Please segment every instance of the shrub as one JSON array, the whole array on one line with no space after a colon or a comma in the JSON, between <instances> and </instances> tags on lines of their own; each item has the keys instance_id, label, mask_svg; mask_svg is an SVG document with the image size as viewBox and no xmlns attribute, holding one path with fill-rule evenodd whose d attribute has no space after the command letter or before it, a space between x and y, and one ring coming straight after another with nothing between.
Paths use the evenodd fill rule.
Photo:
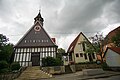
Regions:
<instances>
[{"instance_id":1,"label":"shrub","mask_svg":"<svg viewBox=\"0 0 120 80\"><path fill-rule=\"evenodd\" d=\"M0 69L8 68L9 66L7 62L5 61L0 61Z\"/></svg>"},{"instance_id":2,"label":"shrub","mask_svg":"<svg viewBox=\"0 0 120 80\"><path fill-rule=\"evenodd\" d=\"M4 73L9 71L9 66L7 62L5 61L0 61L0 73Z\"/></svg>"},{"instance_id":3,"label":"shrub","mask_svg":"<svg viewBox=\"0 0 120 80\"><path fill-rule=\"evenodd\" d=\"M61 66L63 63L60 59L51 57L45 57L47 58L42 58L42 66Z\"/></svg>"},{"instance_id":4,"label":"shrub","mask_svg":"<svg viewBox=\"0 0 120 80\"><path fill-rule=\"evenodd\" d=\"M20 68L20 64L17 62L13 62L11 65L11 69L12 71L15 70L19 70Z\"/></svg>"},{"instance_id":5,"label":"shrub","mask_svg":"<svg viewBox=\"0 0 120 80\"><path fill-rule=\"evenodd\" d=\"M63 65L63 61L58 58L56 58L55 61L55 66L59 66Z\"/></svg>"},{"instance_id":6,"label":"shrub","mask_svg":"<svg viewBox=\"0 0 120 80\"><path fill-rule=\"evenodd\" d=\"M108 63L104 62L101 64L103 70L111 70L111 68L106 64Z\"/></svg>"}]
</instances>

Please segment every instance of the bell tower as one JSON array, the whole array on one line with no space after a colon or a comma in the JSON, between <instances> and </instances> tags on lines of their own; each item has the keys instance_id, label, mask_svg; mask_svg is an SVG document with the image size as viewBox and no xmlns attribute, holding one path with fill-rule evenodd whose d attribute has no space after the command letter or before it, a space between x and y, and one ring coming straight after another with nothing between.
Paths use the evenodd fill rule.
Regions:
<instances>
[{"instance_id":1,"label":"bell tower","mask_svg":"<svg viewBox=\"0 0 120 80\"><path fill-rule=\"evenodd\" d=\"M43 27L43 22L44 20L41 16L40 9L38 14L34 19L34 25L36 22L40 22L42 25Z\"/></svg>"}]
</instances>

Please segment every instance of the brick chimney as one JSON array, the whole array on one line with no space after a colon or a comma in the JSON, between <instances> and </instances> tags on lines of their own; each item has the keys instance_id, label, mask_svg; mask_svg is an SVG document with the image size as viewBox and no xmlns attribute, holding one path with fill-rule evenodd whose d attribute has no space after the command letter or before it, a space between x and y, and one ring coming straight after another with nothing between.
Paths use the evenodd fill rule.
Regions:
<instances>
[{"instance_id":1,"label":"brick chimney","mask_svg":"<svg viewBox=\"0 0 120 80\"><path fill-rule=\"evenodd\" d=\"M55 38L51 38L54 43L56 43L56 39Z\"/></svg>"}]
</instances>

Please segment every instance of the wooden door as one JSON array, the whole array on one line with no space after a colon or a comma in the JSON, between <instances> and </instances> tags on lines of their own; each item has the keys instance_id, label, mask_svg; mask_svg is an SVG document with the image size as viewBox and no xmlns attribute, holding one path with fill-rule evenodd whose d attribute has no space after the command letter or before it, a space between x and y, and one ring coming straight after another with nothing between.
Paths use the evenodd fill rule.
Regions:
<instances>
[{"instance_id":1,"label":"wooden door","mask_svg":"<svg viewBox=\"0 0 120 80\"><path fill-rule=\"evenodd\" d=\"M38 53L32 53L31 59L32 63L32 66L40 66L40 54Z\"/></svg>"}]
</instances>

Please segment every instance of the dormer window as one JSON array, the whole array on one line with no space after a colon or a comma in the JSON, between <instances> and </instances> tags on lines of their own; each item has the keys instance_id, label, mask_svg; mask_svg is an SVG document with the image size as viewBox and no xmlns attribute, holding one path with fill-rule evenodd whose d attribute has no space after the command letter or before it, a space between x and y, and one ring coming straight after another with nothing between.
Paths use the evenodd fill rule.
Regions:
<instances>
[{"instance_id":1,"label":"dormer window","mask_svg":"<svg viewBox=\"0 0 120 80\"><path fill-rule=\"evenodd\" d=\"M25 42L26 44L26 39Z\"/></svg>"}]
</instances>

